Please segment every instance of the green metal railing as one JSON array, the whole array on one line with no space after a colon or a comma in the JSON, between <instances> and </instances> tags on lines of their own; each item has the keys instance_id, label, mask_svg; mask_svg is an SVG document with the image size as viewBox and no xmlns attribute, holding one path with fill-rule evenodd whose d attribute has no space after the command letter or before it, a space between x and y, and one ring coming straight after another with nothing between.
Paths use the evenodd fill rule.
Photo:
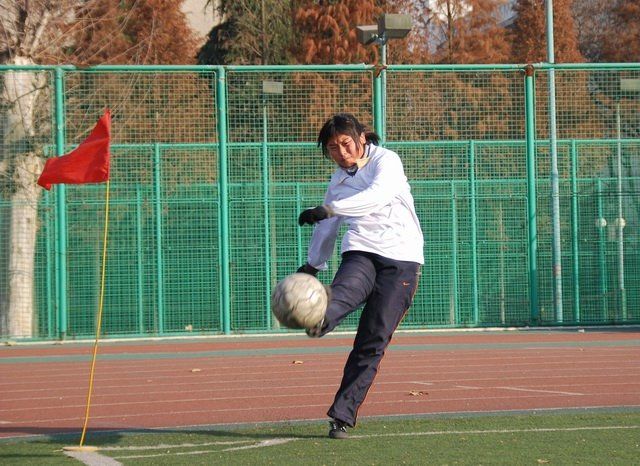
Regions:
<instances>
[{"instance_id":1,"label":"green metal railing","mask_svg":"<svg viewBox=\"0 0 640 466\"><path fill-rule=\"evenodd\" d=\"M297 212L320 202L333 166L314 145L318 129L331 113L350 110L382 135L384 144L401 155L424 230L426 263L412 310L403 322L404 328L624 324L640 322L640 195L640 96L620 91L620 79L640 79L640 64L554 65L558 108L549 109L545 82L550 64L534 65L390 65L385 71L386 86L376 68L367 65L238 67L161 66L145 67L107 66L78 70L70 66L0 67L5 90L2 111L15 117L24 95L9 99L11 89L38 75L48 83L38 89L33 110L21 124L6 117L3 121L2 167L0 191L0 335L4 338L61 339L91 337L95 332L105 185L55 186L51 193L19 183L13 171L28 149L43 158L69 151L85 137L105 107L113 112L111 195L105 310L103 337L284 332L270 316L268 297L274 284L305 261L310 229L296 226ZM561 320L554 305L553 212L551 204L549 113L556 112L562 296ZM17 218L25 207L37 210L37 222L20 230ZM35 257L32 264L15 262L35 234ZM264 94L263 81L282 82L283 94ZM329 282L339 262L337 251L321 280ZM17 140L12 125L23 125L24 138ZM357 312L342 327L354 328ZM19 286L30 288L32 293L12 293Z\"/></svg>"}]
</instances>

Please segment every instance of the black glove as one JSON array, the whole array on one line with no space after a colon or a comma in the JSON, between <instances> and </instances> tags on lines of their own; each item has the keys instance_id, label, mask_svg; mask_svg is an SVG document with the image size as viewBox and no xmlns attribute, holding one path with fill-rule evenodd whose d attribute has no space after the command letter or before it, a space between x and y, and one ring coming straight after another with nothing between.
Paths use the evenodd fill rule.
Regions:
<instances>
[{"instance_id":1,"label":"black glove","mask_svg":"<svg viewBox=\"0 0 640 466\"><path fill-rule=\"evenodd\" d=\"M305 263L305 264L298 268L296 272L299 273L305 273L314 276L316 276L319 271L319 270L311 266L307 263Z\"/></svg>"},{"instance_id":2,"label":"black glove","mask_svg":"<svg viewBox=\"0 0 640 466\"><path fill-rule=\"evenodd\" d=\"M300 226L307 224L311 225L332 216L331 210L326 206L318 206L311 209L304 210L299 216L298 222Z\"/></svg>"}]
</instances>

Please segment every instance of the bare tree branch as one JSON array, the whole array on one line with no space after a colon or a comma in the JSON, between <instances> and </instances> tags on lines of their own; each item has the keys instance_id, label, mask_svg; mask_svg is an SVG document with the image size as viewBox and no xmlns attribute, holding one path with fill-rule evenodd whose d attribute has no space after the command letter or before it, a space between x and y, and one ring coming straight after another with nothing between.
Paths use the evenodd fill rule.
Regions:
<instances>
[{"instance_id":1,"label":"bare tree branch","mask_svg":"<svg viewBox=\"0 0 640 466\"><path fill-rule=\"evenodd\" d=\"M28 55L31 56L36 52L40 45L40 42L52 16L51 12L47 9L43 14L41 21L36 29L33 33L33 39L31 40L31 44L29 48Z\"/></svg>"}]
</instances>

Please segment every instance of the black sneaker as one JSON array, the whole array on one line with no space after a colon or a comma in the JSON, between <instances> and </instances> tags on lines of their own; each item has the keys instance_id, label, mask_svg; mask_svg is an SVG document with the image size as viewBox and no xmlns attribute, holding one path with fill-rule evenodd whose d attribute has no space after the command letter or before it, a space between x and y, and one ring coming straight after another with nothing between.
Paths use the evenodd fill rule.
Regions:
<instances>
[{"instance_id":1,"label":"black sneaker","mask_svg":"<svg viewBox=\"0 0 640 466\"><path fill-rule=\"evenodd\" d=\"M330 427L329 434L329 438L336 439L347 439L348 437L347 428L347 424L339 420L329 420Z\"/></svg>"}]
</instances>

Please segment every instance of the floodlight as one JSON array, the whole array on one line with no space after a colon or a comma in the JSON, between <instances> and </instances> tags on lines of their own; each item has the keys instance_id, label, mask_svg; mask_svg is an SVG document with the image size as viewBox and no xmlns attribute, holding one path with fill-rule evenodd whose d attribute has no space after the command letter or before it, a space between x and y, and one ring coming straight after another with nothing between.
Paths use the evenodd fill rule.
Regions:
<instances>
[{"instance_id":1,"label":"floodlight","mask_svg":"<svg viewBox=\"0 0 640 466\"><path fill-rule=\"evenodd\" d=\"M358 42L364 45L368 45L375 42L379 38L378 31L378 25L363 25L356 27L357 34L357 38Z\"/></svg>"},{"instance_id":2,"label":"floodlight","mask_svg":"<svg viewBox=\"0 0 640 466\"><path fill-rule=\"evenodd\" d=\"M405 14L382 14L378 21L378 33L381 37L383 35L388 39L401 39L407 36L412 27L412 21L410 16Z\"/></svg>"}]
</instances>

